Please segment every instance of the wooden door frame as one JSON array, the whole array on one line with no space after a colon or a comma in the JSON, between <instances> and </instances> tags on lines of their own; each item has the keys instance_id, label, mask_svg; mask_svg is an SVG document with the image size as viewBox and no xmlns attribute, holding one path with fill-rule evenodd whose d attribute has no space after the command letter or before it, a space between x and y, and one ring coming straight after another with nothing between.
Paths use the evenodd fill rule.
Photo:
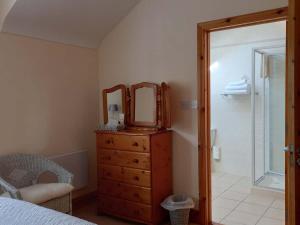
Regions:
<instances>
[{"instance_id":1,"label":"wooden door frame","mask_svg":"<svg viewBox=\"0 0 300 225\"><path fill-rule=\"evenodd\" d=\"M198 44L197 48L198 76L198 100L199 104L198 113L198 142L199 182L199 223L202 225L212 225L211 210L211 204L212 200L211 195L211 162L210 139L210 80L209 78L210 74L209 70L210 62L210 32L223 30L247 26L280 21L288 19L288 7L275 9L239 16L233 17L201 23L198 24L197 29L197 40Z\"/></svg>"},{"instance_id":2,"label":"wooden door frame","mask_svg":"<svg viewBox=\"0 0 300 225\"><path fill-rule=\"evenodd\" d=\"M288 75L287 84L290 90L287 94L287 115L288 125L286 130L287 134L287 146L293 146L294 152L290 152L287 156L287 163L291 164L287 167L286 172L289 176L287 187L288 188L288 195L286 200L286 204L288 212L287 225L296 225L300 224L300 160L300 115L300 104L300 62L299 64L300 56L300 32L299 28L300 24L300 1L293 0L289 0L288 34L288 54L287 67Z\"/></svg>"}]
</instances>

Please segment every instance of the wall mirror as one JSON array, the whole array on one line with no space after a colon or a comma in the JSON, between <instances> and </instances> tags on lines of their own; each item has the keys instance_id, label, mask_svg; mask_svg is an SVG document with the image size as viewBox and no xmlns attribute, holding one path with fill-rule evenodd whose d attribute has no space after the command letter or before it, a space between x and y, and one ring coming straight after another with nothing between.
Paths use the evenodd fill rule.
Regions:
<instances>
[{"instance_id":1,"label":"wall mirror","mask_svg":"<svg viewBox=\"0 0 300 225\"><path fill-rule=\"evenodd\" d=\"M158 97L159 86L156 84L143 82L143 83L136 84L131 86L131 102L132 100L131 109L131 125L136 126L144 126L153 127L158 125L158 121L157 117L158 107L157 103Z\"/></svg>"},{"instance_id":2,"label":"wall mirror","mask_svg":"<svg viewBox=\"0 0 300 225\"><path fill-rule=\"evenodd\" d=\"M103 106L104 124L110 124L114 125L118 124L121 119L121 123L123 118L124 121L124 116L126 112L126 89L125 85L118 85L111 88L103 90ZM122 115L123 113L123 116L119 116Z\"/></svg>"}]
</instances>

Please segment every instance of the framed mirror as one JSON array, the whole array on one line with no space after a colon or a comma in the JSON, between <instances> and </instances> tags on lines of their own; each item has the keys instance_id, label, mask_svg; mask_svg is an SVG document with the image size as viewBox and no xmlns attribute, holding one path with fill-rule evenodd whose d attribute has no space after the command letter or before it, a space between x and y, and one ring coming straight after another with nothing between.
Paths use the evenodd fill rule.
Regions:
<instances>
[{"instance_id":1,"label":"framed mirror","mask_svg":"<svg viewBox=\"0 0 300 225\"><path fill-rule=\"evenodd\" d=\"M158 117L157 112L158 112L157 99L159 87L157 84L144 82L142 83L136 84L131 86L131 125L136 126L153 127L157 126L158 121Z\"/></svg>"},{"instance_id":2,"label":"framed mirror","mask_svg":"<svg viewBox=\"0 0 300 225\"><path fill-rule=\"evenodd\" d=\"M127 109L126 102L126 89L125 85L118 85L111 88L103 90L103 106L104 124L110 124L114 125L119 123L119 121L120 121L124 123L126 118L125 114L126 114Z\"/></svg>"}]
</instances>

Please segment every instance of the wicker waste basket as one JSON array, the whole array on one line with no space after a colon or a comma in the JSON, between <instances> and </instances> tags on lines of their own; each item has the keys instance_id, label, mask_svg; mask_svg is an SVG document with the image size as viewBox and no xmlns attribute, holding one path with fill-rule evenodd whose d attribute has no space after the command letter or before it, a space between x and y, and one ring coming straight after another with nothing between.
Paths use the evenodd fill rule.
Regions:
<instances>
[{"instance_id":1,"label":"wicker waste basket","mask_svg":"<svg viewBox=\"0 0 300 225\"><path fill-rule=\"evenodd\" d=\"M188 225L189 223L189 213L191 208L194 208L194 201L189 197L185 195L172 195L165 199L161 204L161 206L165 209L169 211L171 223L173 225Z\"/></svg>"}]
</instances>

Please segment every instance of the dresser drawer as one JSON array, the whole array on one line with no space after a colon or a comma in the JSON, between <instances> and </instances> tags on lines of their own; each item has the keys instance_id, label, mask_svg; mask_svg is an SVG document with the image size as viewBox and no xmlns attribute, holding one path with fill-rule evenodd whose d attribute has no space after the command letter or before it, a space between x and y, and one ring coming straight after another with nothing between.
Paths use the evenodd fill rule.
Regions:
<instances>
[{"instance_id":1,"label":"dresser drawer","mask_svg":"<svg viewBox=\"0 0 300 225\"><path fill-rule=\"evenodd\" d=\"M97 136L97 147L108 149L114 149L131 151L144 152L150 152L150 143L149 136L142 136L124 135L120 134L116 135L112 134L100 134L98 135Z\"/></svg>"},{"instance_id":2,"label":"dresser drawer","mask_svg":"<svg viewBox=\"0 0 300 225\"><path fill-rule=\"evenodd\" d=\"M98 206L100 211L113 214L113 215L117 215L131 218L144 221L146 222L150 222L151 220L151 207L147 205L135 203L128 201L102 195L99 195L98 198L99 204Z\"/></svg>"},{"instance_id":3,"label":"dresser drawer","mask_svg":"<svg viewBox=\"0 0 300 225\"><path fill-rule=\"evenodd\" d=\"M115 165L141 169L150 170L150 154L148 153L141 153L113 150L100 149L98 153L99 153L99 162L102 164Z\"/></svg>"},{"instance_id":4,"label":"dresser drawer","mask_svg":"<svg viewBox=\"0 0 300 225\"><path fill-rule=\"evenodd\" d=\"M100 165L99 168L99 174L100 178L112 180L117 181L124 183L131 184L144 187L151 187L151 173L148 171L136 169L128 168L126 168L118 166Z\"/></svg>"},{"instance_id":5,"label":"dresser drawer","mask_svg":"<svg viewBox=\"0 0 300 225\"><path fill-rule=\"evenodd\" d=\"M112 181L104 180L100 180L99 183L99 189L98 189L100 194L108 195L114 197L135 202L137 202L145 204L151 204L151 189L122 183Z\"/></svg>"}]
</instances>

